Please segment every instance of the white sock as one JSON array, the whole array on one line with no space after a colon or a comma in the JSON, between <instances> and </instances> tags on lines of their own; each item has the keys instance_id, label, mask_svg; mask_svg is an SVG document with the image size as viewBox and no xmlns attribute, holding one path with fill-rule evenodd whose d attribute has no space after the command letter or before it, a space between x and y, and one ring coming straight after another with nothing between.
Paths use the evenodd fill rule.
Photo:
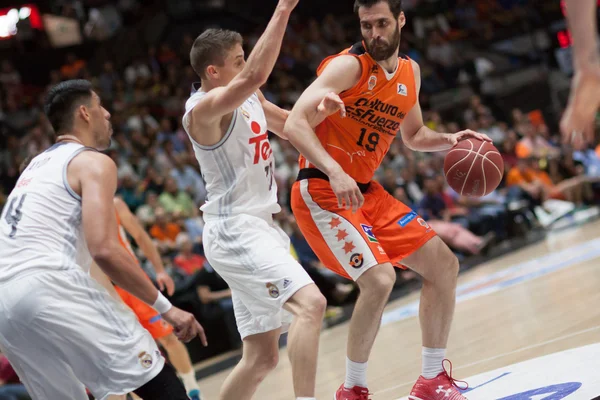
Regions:
<instances>
[{"instance_id":1,"label":"white sock","mask_svg":"<svg viewBox=\"0 0 600 400\"><path fill-rule=\"evenodd\" d=\"M367 381L366 375L367 369L367 362L362 363L358 363L351 360L348 357L346 360L346 376L344 385L346 389L350 389L355 386L366 387L367 385L366 381Z\"/></svg>"},{"instance_id":2,"label":"white sock","mask_svg":"<svg viewBox=\"0 0 600 400\"><path fill-rule=\"evenodd\" d=\"M422 376L427 379L431 379L436 377L440 373L443 371L443 361L445 357L445 353L446 349L441 349L422 347Z\"/></svg>"},{"instance_id":3,"label":"white sock","mask_svg":"<svg viewBox=\"0 0 600 400\"><path fill-rule=\"evenodd\" d=\"M182 373L179 374L182 380L183 380L184 386L186 390L188 393L193 390L199 390L199 387L195 376L195 372L193 369L189 372L184 374Z\"/></svg>"},{"instance_id":4,"label":"white sock","mask_svg":"<svg viewBox=\"0 0 600 400\"><path fill-rule=\"evenodd\" d=\"M297 397L296 400L316 400L316 398L314 397Z\"/></svg>"}]
</instances>

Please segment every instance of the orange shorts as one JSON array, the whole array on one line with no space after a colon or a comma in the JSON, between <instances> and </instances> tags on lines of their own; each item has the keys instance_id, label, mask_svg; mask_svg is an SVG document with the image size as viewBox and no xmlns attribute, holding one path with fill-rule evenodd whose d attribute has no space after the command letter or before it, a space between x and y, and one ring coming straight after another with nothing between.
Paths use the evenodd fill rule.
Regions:
<instances>
[{"instance_id":1,"label":"orange shorts","mask_svg":"<svg viewBox=\"0 0 600 400\"><path fill-rule=\"evenodd\" d=\"M132 309L132 310L137 317L142 326L149 332L154 339L159 339L167 336L173 332L172 326L162 319L162 316L154 309L133 295L117 286L114 287L125 304Z\"/></svg>"},{"instance_id":2,"label":"orange shorts","mask_svg":"<svg viewBox=\"0 0 600 400\"><path fill-rule=\"evenodd\" d=\"M338 207L337 200L328 181L318 178L310 178L295 182L292 188L291 203L297 223L308 243L324 265L341 276L355 280L363 273L374 265L390 262L396 267L405 268L400 261L421 247L437 233L415 212L392 196L377 182L371 181L368 190L363 194L365 199L363 207L356 212Z\"/></svg>"}]
</instances>

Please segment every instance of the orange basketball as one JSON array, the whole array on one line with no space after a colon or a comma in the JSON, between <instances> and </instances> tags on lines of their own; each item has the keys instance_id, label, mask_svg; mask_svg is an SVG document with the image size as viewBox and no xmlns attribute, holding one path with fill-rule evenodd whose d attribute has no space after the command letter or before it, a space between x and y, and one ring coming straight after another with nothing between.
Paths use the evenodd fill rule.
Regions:
<instances>
[{"instance_id":1,"label":"orange basketball","mask_svg":"<svg viewBox=\"0 0 600 400\"><path fill-rule=\"evenodd\" d=\"M445 158L444 167L445 176L448 183L456 192L464 196L479 197L487 195L497 188L503 178L504 168L503 160L498 150L492 143L472 138L461 141L449 151Z\"/></svg>"}]
</instances>

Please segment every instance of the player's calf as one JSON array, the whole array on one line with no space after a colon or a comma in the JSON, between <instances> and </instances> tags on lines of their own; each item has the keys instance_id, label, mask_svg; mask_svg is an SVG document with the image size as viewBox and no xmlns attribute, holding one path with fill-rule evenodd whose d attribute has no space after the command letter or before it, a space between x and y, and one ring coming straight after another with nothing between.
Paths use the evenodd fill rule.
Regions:
<instances>
[{"instance_id":1,"label":"player's calf","mask_svg":"<svg viewBox=\"0 0 600 400\"><path fill-rule=\"evenodd\" d=\"M313 398L315 394L315 386L320 332L326 307L326 301L324 297L315 285L311 284L302 288L291 297L284 307L294 314L294 320L290 329L288 339L288 354L292 367L294 387L296 397L303 398Z\"/></svg>"},{"instance_id":2,"label":"player's calf","mask_svg":"<svg viewBox=\"0 0 600 400\"><path fill-rule=\"evenodd\" d=\"M395 282L396 275L393 266L389 263L385 263L374 266L363 273L357 281L360 290L360 294L355 306L349 328L347 362L347 371L346 384L349 389L355 386L366 387L366 365L379 328L383 311Z\"/></svg>"}]
</instances>

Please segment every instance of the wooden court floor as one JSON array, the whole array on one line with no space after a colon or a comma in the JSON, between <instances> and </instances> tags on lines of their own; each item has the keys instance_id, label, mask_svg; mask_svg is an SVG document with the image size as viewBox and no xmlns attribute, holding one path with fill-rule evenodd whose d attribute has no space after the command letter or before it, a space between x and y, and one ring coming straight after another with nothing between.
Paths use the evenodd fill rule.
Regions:
<instances>
[{"instance_id":1,"label":"wooden court floor","mask_svg":"<svg viewBox=\"0 0 600 400\"><path fill-rule=\"evenodd\" d=\"M454 377L464 378L537 357L594 343L600 341L600 220L592 223L549 235L545 240L472 269L459 277L459 294L447 355L454 364ZM413 306L418 299L418 292L387 305L385 317L387 322L382 325L369 362L369 388L375 400L394 400L407 395L420 372L421 364L420 330L417 316L403 317L401 311ZM322 332L320 347L316 397L329 400L344 379L345 351L348 323ZM294 400L290 366L286 351L282 348L279 366L262 384L254 398L269 400ZM221 384L230 370L200 380L200 386L205 400L217 400Z\"/></svg>"}]
</instances>

